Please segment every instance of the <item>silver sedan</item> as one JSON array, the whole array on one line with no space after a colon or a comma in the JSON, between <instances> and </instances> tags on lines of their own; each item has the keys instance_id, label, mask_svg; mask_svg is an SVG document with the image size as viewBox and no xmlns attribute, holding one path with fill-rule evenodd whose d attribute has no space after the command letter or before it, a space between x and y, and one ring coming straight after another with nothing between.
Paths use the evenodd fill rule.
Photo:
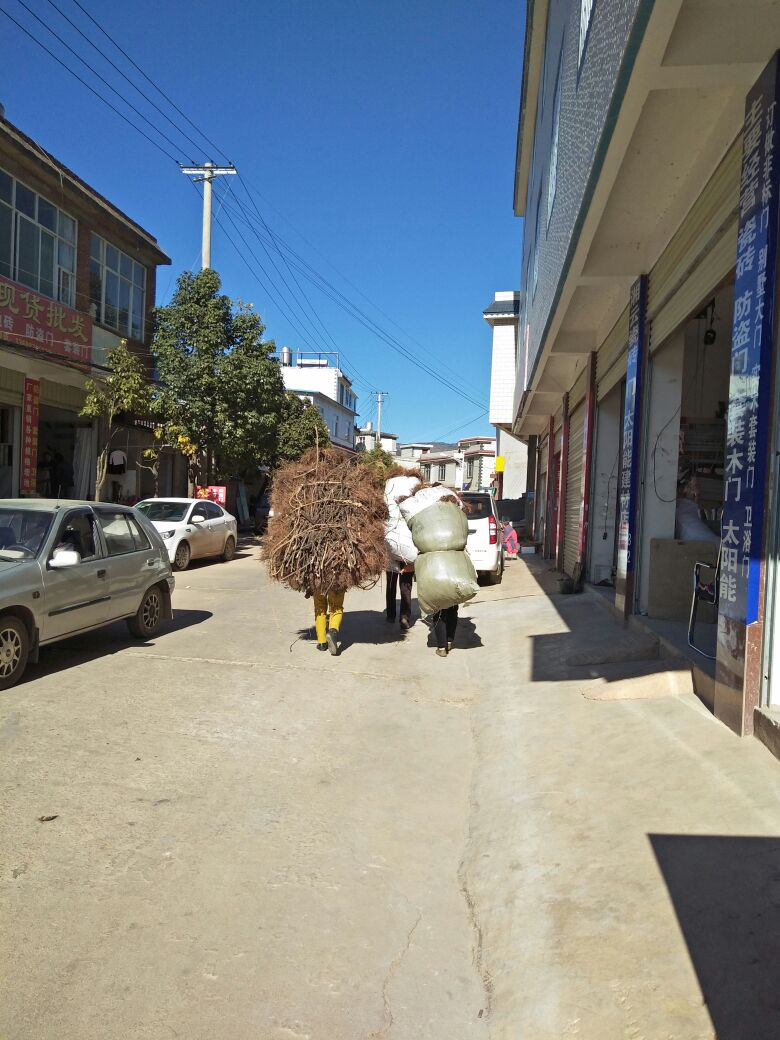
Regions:
<instances>
[{"instance_id":1,"label":"silver sedan","mask_svg":"<svg viewBox=\"0 0 780 1040\"><path fill-rule=\"evenodd\" d=\"M13 686L21 677L29 661L37 661L40 647L124 619L133 635L144 640L156 635L164 620L172 617L171 596L175 584L166 548L154 527L135 510L117 505L32 499L28 500L0 500L0 690Z\"/></svg>"}]
</instances>

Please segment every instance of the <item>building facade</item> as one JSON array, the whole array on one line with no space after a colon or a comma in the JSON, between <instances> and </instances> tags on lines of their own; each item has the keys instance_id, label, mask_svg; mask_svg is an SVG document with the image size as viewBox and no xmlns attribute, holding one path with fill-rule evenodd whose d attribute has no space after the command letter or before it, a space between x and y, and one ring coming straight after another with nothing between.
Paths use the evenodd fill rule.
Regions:
<instances>
[{"instance_id":1,"label":"building facade","mask_svg":"<svg viewBox=\"0 0 780 1040\"><path fill-rule=\"evenodd\" d=\"M379 444L383 450L394 456L398 453L398 438L395 434L382 431L379 435L373 427L372 421L368 421L364 427L358 429L356 433L356 446L358 450L372 451Z\"/></svg>"},{"instance_id":2,"label":"building facade","mask_svg":"<svg viewBox=\"0 0 780 1040\"><path fill-rule=\"evenodd\" d=\"M498 476L498 498L520 499L528 490L528 461L529 445L513 435L515 375L517 369L519 317L522 299L521 293L513 291L495 292L494 300L483 312L483 317L492 330L491 371L489 418L496 430L496 455L502 459L503 469Z\"/></svg>"},{"instance_id":3,"label":"building facade","mask_svg":"<svg viewBox=\"0 0 780 1040\"><path fill-rule=\"evenodd\" d=\"M352 389L352 383L339 367L337 355L299 353L294 361L290 348L283 348L280 354L281 370L285 388L299 397L317 407L326 425L333 444L349 451L355 451L355 423L357 398Z\"/></svg>"},{"instance_id":4,"label":"building facade","mask_svg":"<svg viewBox=\"0 0 780 1040\"><path fill-rule=\"evenodd\" d=\"M105 353L125 339L149 366L157 265L170 263L156 239L1 115L0 120L0 498L31 495L93 496L99 440L106 435L92 421L81 418L86 378L104 373ZM153 486L152 476L135 465L151 435L135 426L123 428L113 447L124 455L123 472L114 474L108 489L115 500L132 499Z\"/></svg>"},{"instance_id":5,"label":"building facade","mask_svg":"<svg viewBox=\"0 0 780 1040\"><path fill-rule=\"evenodd\" d=\"M480 437L464 438L454 444L443 444L435 443L417 457L417 463L426 481L443 483L461 491L491 490L495 485L495 473L496 441L494 437Z\"/></svg>"},{"instance_id":6,"label":"building facade","mask_svg":"<svg viewBox=\"0 0 780 1040\"><path fill-rule=\"evenodd\" d=\"M756 1L674 0L664 5L643 0L539 0L529 7L515 177L515 212L525 218L511 432L535 445L536 538L562 570L614 588L615 607L623 614L686 624L696 562L712 565L699 571L718 602L693 635L700 662L698 692L719 718L741 735L763 727L780 701L780 680L772 682L775 636L778 471L767 447L777 440L773 378L778 173L774 119L778 88L779 9Z\"/></svg>"}]
</instances>

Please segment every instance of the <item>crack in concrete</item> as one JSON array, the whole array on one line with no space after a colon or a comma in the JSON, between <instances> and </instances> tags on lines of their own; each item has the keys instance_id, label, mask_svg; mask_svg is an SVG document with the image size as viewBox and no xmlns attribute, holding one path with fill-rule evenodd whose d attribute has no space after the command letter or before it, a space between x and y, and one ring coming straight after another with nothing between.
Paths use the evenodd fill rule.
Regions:
<instances>
[{"instance_id":1,"label":"crack in concrete","mask_svg":"<svg viewBox=\"0 0 780 1040\"><path fill-rule=\"evenodd\" d=\"M422 911L419 911L417 918L407 935L404 945L391 961L383 981L382 989L383 1011L383 1022L380 1027L369 1034L367 1040L375 1040L386 1035L395 1022L389 998L389 987L403 960L410 948L413 936L423 917Z\"/></svg>"},{"instance_id":2,"label":"crack in concrete","mask_svg":"<svg viewBox=\"0 0 780 1040\"><path fill-rule=\"evenodd\" d=\"M469 921L474 937L472 948L472 962L481 979L485 995L484 1017L488 1018L492 1012L493 990L493 978L484 962L483 932L480 922L475 900L468 883L465 853L458 870L458 874L460 890L466 905Z\"/></svg>"}]
</instances>

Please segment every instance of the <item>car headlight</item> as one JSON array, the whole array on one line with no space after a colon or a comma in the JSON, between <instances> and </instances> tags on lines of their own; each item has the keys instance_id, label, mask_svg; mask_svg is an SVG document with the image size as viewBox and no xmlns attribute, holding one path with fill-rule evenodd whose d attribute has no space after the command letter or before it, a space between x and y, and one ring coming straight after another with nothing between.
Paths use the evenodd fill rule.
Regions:
<instances>
[{"instance_id":1,"label":"car headlight","mask_svg":"<svg viewBox=\"0 0 780 1040\"><path fill-rule=\"evenodd\" d=\"M165 531L159 531L163 539L170 539L177 533L173 530L169 530Z\"/></svg>"}]
</instances>

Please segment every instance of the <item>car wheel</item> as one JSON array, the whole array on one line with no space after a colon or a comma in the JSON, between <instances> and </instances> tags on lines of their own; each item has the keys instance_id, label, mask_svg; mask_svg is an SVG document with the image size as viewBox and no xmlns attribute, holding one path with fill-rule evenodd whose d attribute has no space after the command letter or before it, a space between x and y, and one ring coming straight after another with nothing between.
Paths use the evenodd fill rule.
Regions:
<instances>
[{"instance_id":1,"label":"car wheel","mask_svg":"<svg viewBox=\"0 0 780 1040\"><path fill-rule=\"evenodd\" d=\"M221 559L225 562L230 562L233 558L235 554L236 548L235 540L231 534L226 540Z\"/></svg>"},{"instance_id":2,"label":"car wheel","mask_svg":"<svg viewBox=\"0 0 780 1040\"><path fill-rule=\"evenodd\" d=\"M163 593L159 586L153 586L144 595L136 615L128 620L127 624L131 634L141 639L148 639L153 637L158 633L162 623L164 612L164 606Z\"/></svg>"},{"instance_id":3,"label":"car wheel","mask_svg":"<svg viewBox=\"0 0 780 1040\"><path fill-rule=\"evenodd\" d=\"M487 583L492 586L500 585L502 583L504 567L503 558L499 561L499 566L497 571L487 573Z\"/></svg>"},{"instance_id":4,"label":"car wheel","mask_svg":"<svg viewBox=\"0 0 780 1040\"><path fill-rule=\"evenodd\" d=\"M185 541L181 541L177 547L174 558L173 567L178 571L186 570L191 560L191 550L189 544Z\"/></svg>"},{"instance_id":5,"label":"car wheel","mask_svg":"<svg viewBox=\"0 0 780 1040\"><path fill-rule=\"evenodd\" d=\"M21 620L12 615L6 615L0 618L0 689L8 689L17 683L25 670L29 653L30 637L26 626Z\"/></svg>"}]
</instances>

